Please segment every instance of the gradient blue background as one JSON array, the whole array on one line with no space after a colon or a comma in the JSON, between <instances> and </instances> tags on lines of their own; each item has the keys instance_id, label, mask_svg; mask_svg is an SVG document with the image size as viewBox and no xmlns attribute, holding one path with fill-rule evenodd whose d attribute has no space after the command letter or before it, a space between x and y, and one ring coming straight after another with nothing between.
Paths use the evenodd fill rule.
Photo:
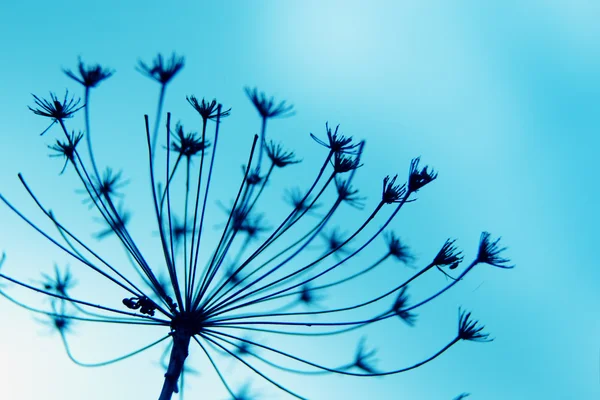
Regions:
<instances>
[{"instance_id":1,"label":"gradient blue background","mask_svg":"<svg viewBox=\"0 0 600 400\"><path fill-rule=\"evenodd\" d=\"M247 1L203 2L111 1L98 2L33 1L0 6L0 113L0 192L40 219L15 176L22 171L51 207L77 225L87 214L70 215L66 204L78 204L71 178L56 176L62 164L47 157L53 134L38 137L46 122L28 112L32 93L80 89L59 72L61 67L74 67L78 56L118 70L94 95L93 125L111 140L97 143L103 160L125 168L129 177L143 181L143 151L127 151L143 142L142 113L154 113L157 86L132 69L138 58L149 60L159 51L185 54L187 65L170 89L167 108L191 122L194 114L182 99L187 94L217 98L234 110L224 129L221 165L237 178L251 136L260 125L241 88L249 84L294 103L297 116L272 123L272 132L306 160L296 171L311 167L316 147L307 133L324 134L324 122L341 123L344 132L368 140L360 181L372 200L377 196L382 175L406 172L410 159L418 155L441 172L438 178L394 224L424 264L448 236L458 238L467 258L473 257L480 231L501 235L518 269L505 271L479 266L461 285L433 304L423 307L417 327L409 330L397 320L375 332L368 343L379 347L380 366L406 365L434 351L456 332L456 307L461 304L473 310L497 340L489 344L461 343L438 360L416 371L383 379L326 378L297 384L310 399L449 399L466 390L475 399L600 399L600 269L596 252L599 218L595 205L598 194L597 155L600 148L600 4L596 1L372 1ZM90 370L74 366L64 354L59 337L22 310L2 300L0 307L0 397L7 399L155 398L161 385L161 370L154 364L159 350L108 368ZM24 225L5 207L0 207L0 246L9 256L2 270L29 282L56 262L63 266L69 260ZM91 361L118 354L118 349L148 343L155 335L136 331L116 341L110 331L75 326L79 358ZM228 398L205 359L196 350L190 363L203 375L190 378L186 399ZM244 381L233 361L222 363L225 374L234 374L237 386ZM256 380L256 388L267 398L280 398L281 394ZM21 291L10 292L35 302L35 298ZM306 353L322 353L326 348L305 348ZM144 210L134 210L134 217L143 218ZM226 179L219 188L233 187ZM345 352L354 352L353 341Z\"/></svg>"}]
</instances>

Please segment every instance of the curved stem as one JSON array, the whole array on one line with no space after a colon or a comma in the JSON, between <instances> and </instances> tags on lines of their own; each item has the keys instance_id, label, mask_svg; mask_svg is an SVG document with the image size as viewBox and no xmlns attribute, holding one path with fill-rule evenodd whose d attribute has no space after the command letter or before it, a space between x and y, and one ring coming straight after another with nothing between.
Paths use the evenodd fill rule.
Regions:
<instances>
[{"instance_id":1,"label":"curved stem","mask_svg":"<svg viewBox=\"0 0 600 400\"><path fill-rule=\"evenodd\" d=\"M320 375L338 371L331 371L324 367L316 367L316 364L313 364L303 359L300 359L285 353L286 357L291 358L319 369L315 371L307 371L281 366L264 358L242 346L229 340L220 337L220 335L232 338L239 341L250 344L254 344L255 342L231 335L229 335L214 331L206 330L206 334L225 342L230 345L234 346L264 363L268 365L283 371L303 375ZM354 364L347 364L335 369L336 370L343 370L351 368ZM276 352L278 351L269 347L258 344L257 346Z\"/></svg>"},{"instance_id":2,"label":"curved stem","mask_svg":"<svg viewBox=\"0 0 600 400\"><path fill-rule=\"evenodd\" d=\"M210 355L206 349L196 337L194 336L193 338L201 348L202 349L209 360L226 389L232 397L235 400L236 396L231 389L225 380L223 376Z\"/></svg>"},{"instance_id":3,"label":"curved stem","mask_svg":"<svg viewBox=\"0 0 600 400\"><path fill-rule=\"evenodd\" d=\"M84 120L86 132L86 139L89 157L96 179L100 182L100 176L95 159L92 148L91 142L89 106L91 94L90 86L85 86L84 99Z\"/></svg>"},{"instance_id":4,"label":"curved stem","mask_svg":"<svg viewBox=\"0 0 600 400\"><path fill-rule=\"evenodd\" d=\"M396 374L408 371L416 368L431 361L439 356L459 341L462 340L457 336L440 350L433 355L422 361L405 368L382 372L358 373L349 372L341 369L336 369L323 366L310 362L290 354L262 344L244 339L235 338L242 341L270 351L278 354L323 370L344 375L364 377L384 376ZM219 332L210 331L215 334L219 334ZM222 334L228 337L233 337L230 335Z\"/></svg>"},{"instance_id":5,"label":"curved stem","mask_svg":"<svg viewBox=\"0 0 600 400\"><path fill-rule=\"evenodd\" d=\"M170 336L170 334L150 344L139 349L119 357L105 361L101 362L93 363L84 363L79 361L73 356L65 336L64 332L61 331L60 333L63 344L68 357L73 362L77 365L83 367L90 367L88 368L100 367L112 364L118 362L136 355L162 342Z\"/></svg>"}]
</instances>

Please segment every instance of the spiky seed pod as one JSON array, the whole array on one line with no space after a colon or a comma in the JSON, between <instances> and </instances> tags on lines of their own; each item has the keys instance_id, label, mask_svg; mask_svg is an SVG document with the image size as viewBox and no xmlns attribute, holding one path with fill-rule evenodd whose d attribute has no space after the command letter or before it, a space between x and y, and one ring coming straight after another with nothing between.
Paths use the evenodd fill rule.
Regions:
<instances>
[{"instance_id":1,"label":"spiky seed pod","mask_svg":"<svg viewBox=\"0 0 600 400\"><path fill-rule=\"evenodd\" d=\"M55 275L51 276L44 273L42 275L43 280L42 285L44 289L65 297L68 297L68 291L75 286L76 283L73 278L68 268L66 268L64 274L61 274L59 268L55 263L54 267Z\"/></svg>"},{"instance_id":2,"label":"spiky seed pod","mask_svg":"<svg viewBox=\"0 0 600 400\"><path fill-rule=\"evenodd\" d=\"M319 204L313 204L311 207L311 202L310 197L306 198L304 194L298 187L286 190L284 198L289 204L293 206L296 212L302 212L306 210L310 207L310 209L315 209L319 207Z\"/></svg>"},{"instance_id":3,"label":"spiky seed pod","mask_svg":"<svg viewBox=\"0 0 600 400\"><path fill-rule=\"evenodd\" d=\"M335 153L333 160L331 163L334 169L335 173L343 173L351 171L356 169L362 166L358 157L351 156L347 156L342 153Z\"/></svg>"},{"instance_id":4,"label":"spiky seed pod","mask_svg":"<svg viewBox=\"0 0 600 400\"><path fill-rule=\"evenodd\" d=\"M366 350L365 345L366 338L362 337L359 342L355 355L353 366L365 372L370 374L377 373L377 371L373 364L377 361L373 358L377 351L376 349Z\"/></svg>"},{"instance_id":5,"label":"spiky seed pod","mask_svg":"<svg viewBox=\"0 0 600 400\"><path fill-rule=\"evenodd\" d=\"M95 182L95 195L98 197L102 197L107 199L113 197L119 197L123 196L117 190L127 185L130 181L122 179L122 171L114 173L111 167L107 167L103 175L100 180Z\"/></svg>"}]
</instances>

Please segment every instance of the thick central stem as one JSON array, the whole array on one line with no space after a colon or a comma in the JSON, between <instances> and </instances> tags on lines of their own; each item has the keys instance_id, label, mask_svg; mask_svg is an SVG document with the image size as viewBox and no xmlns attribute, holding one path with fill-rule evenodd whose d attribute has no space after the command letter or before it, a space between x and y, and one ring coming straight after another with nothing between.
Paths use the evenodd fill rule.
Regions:
<instances>
[{"instance_id":1,"label":"thick central stem","mask_svg":"<svg viewBox=\"0 0 600 400\"><path fill-rule=\"evenodd\" d=\"M159 400L171 400L173 393L178 393L178 380L183 370L185 361L188 355L188 351L191 335L184 332L175 331L173 334L173 346L171 351L170 358L162 390L160 395Z\"/></svg>"}]
</instances>

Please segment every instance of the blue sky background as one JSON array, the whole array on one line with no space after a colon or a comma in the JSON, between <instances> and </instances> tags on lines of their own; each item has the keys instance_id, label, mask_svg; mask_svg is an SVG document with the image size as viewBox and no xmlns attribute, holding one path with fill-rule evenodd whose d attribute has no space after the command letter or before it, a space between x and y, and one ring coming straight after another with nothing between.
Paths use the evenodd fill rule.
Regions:
<instances>
[{"instance_id":1,"label":"blue sky background","mask_svg":"<svg viewBox=\"0 0 600 400\"><path fill-rule=\"evenodd\" d=\"M381 177L391 173L405 175L411 158L419 155L439 172L439 179L419 193L419 200L402 211L393 228L412 246L419 267L430 260L447 237L456 237L467 259L474 257L481 230L500 235L517 267L510 272L479 265L461 284L439 300L422 308L415 329L393 320L368 331L369 344L377 347L380 367L406 366L435 351L456 333L456 310L460 304L472 310L496 340L488 344L460 343L441 358L415 371L385 379L329 378L309 379L280 378L312 399L450 399L462 392L472 392L472 399L599 399L600 395L600 270L595 250L599 218L595 203L598 193L596 159L599 148L600 109L600 3L591 0L413 2L299 1L154 2L33 2L0 5L0 33L3 55L0 65L0 192L38 222L42 219L15 176L21 171L47 205L86 235L102 229L81 204L73 175L58 176L62 163L47 156L57 130L39 137L47 122L29 112L33 94L81 90L60 72L63 67L74 68L78 57L114 68L118 72L94 93L92 120L99 162L123 169L132 182L126 201L151 249L153 238L144 222L148 203L142 114L154 112L158 86L133 70L138 58L148 61L158 52L185 54L186 67L169 88L166 108L191 127L198 122L184 95L216 97L234 111L223 127L215 197L230 199L236 188L252 136L259 128L259 119L242 91L245 85L255 86L295 105L296 117L270 123L270 133L305 160L302 164L282 173L281 188L312 175L323 153L307 133L324 134L324 122L340 123L344 133L368 140L363 164L356 181L373 205L379 195ZM0 301L0 386L3 399L89 398L156 398L162 383L162 370L155 365L160 349L104 369L83 369L72 364L64 353L59 337L24 310ZM8 255L3 271L28 282L70 260L22 223L7 207L0 207L0 246ZM100 360L159 338L160 330L112 330L76 325L73 347L83 361ZM224 399L228 397L202 353L193 350L188 364L202 374L188 379L187 398ZM300 352L334 363L353 354L357 336L336 343L296 344ZM119 293L111 297L102 284L70 262L83 293L99 301L120 304ZM244 368L227 359L219 364L236 387L245 382ZM415 299L446 282L435 275L414 288ZM265 398L276 399L284 396L256 378L252 384ZM5 285L10 293L33 304L44 304L44 300ZM359 288L331 299L332 303L361 296ZM381 283L381 274L362 282L373 291ZM105 241L98 248L115 251L116 242ZM82 127L82 119L74 118L72 126Z\"/></svg>"}]
</instances>

